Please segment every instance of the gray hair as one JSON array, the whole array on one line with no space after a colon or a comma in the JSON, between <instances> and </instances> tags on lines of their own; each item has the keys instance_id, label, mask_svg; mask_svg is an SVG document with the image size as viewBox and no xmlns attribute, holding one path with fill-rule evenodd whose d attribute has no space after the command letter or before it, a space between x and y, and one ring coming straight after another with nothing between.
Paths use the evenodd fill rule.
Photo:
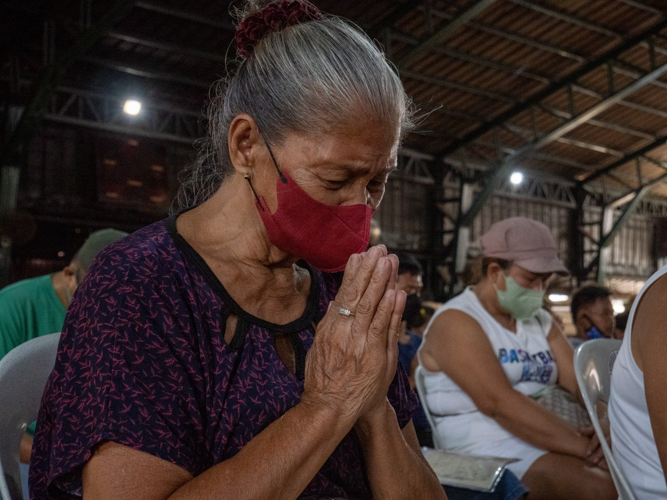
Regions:
<instances>
[{"instance_id":1,"label":"gray hair","mask_svg":"<svg viewBox=\"0 0 667 500\"><path fill-rule=\"evenodd\" d=\"M381 50L357 27L338 17L326 16L320 20L313 20L270 33L257 43L252 54L240 63L234 75L215 84L208 110L208 135L200 142L197 160L180 174L181 184L176 201L181 210L202 204L217 191L227 174L233 171L228 149L228 132L234 117L247 112L255 120L264 138L271 144L281 144L288 132L307 133L314 130L327 132L358 117L377 117L381 123L399 125L402 135L413 128L413 113L410 100L404 91L401 81ZM271 2L264 0L250 0L239 16L241 21Z\"/></svg>"}]
</instances>

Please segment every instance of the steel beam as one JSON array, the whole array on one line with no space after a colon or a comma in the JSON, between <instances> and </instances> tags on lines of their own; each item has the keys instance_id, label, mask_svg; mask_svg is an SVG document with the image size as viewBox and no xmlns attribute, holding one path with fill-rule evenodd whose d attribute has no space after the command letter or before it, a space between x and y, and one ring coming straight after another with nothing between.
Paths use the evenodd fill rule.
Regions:
<instances>
[{"instance_id":1,"label":"steel beam","mask_svg":"<svg viewBox=\"0 0 667 500\"><path fill-rule=\"evenodd\" d=\"M233 23L227 20L220 20L208 17L208 16L197 14L189 10L183 10L156 4L151 2L142 1L134 2L136 7L146 10L159 13L173 17L211 26L229 31L235 31L236 28Z\"/></svg>"},{"instance_id":2,"label":"steel beam","mask_svg":"<svg viewBox=\"0 0 667 500\"><path fill-rule=\"evenodd\" d=\"M580 183L587 184L599 178L603 175L607 174L616 168L636 159L644 156L651 151L667 142L667 135L663 135L648 145L632 153L628 154L624 157L603 168L598 170L586 178Z\"/></svg>"},{"instance_id":3,"label":"steel beam","mask_svg":"<svg viewBox=\"0 0 667 500\"><path fill-rule=\"evenodd\" d=\"M373 26L367 30L368 36L373 39L381 35L383 31L392 26L406 15L416 8L414 0L408 0L396 8L390 13L379 23Z\"/></svg>"},{"instance_id":4,"label":"steel beam","mask_svg":"<svg viewBox=\"0 0 667 500\"><path fill-rule=\"evenodd\" d=\"M408 78L426 83L467 93L484 97L501 102L512 104L517 104L517 99L468 84L464 84L443 79L429 76L413 72L405 71L401 71L401 77Z\"/></svg>"},{"instance_id":5,"label":"steel beam","mask_svg":"<svg viewBox=\"0 0 667 500\"><path fill-rule=\"evenodd\" d=\"M417 55L423 51L449 38L461 27L498 0L474 0L467 8L458 13L441 28L424 40L418 45L410 50L396 62L396 66L400 69L402 68Z\"/></svg>"},{"instance_id":6,"label":"steel beam","mask_svg":"<svg viewBox=\"0 0 667 500\"><path fill-rule=\"evenodd\" d=\"M572 73L566 78L549 86L528 99L523 103L512 108L468 134L460 141L438 153L444 156L450 154L460 147L480 137L500 124L504 123L541 102L548 97L576 82L581 77L617 58L622 53L642 42L651 35L667 27L667 20L664 20L638 36L628 40L590 63L584 65ZM636 84L640 81L642 86L660 76L664 73L654 70L630 86L634 90L641 88ZM632 92L624 92L627 88L619 93L614 94L614 104L621 100ZM586 113L585 118L589 119L600 113ZM579 120L577 126L583 121ZM608 101L603 100L601 104ZM619 94L623 97L618 98Z\"/></svg>"},{"instance_id":7,"label":"steel beam","mask_svg":"<svg viewBox=\"0 0 667 500\"><path fill-rule=\"evenodd\" d=\"M515 76L521 77L541 83L550 85L557 83L543 75L539 75L525 70L525 68L489 59L444 46L436 46L431 48L433 52L491 69L501 71ZM598 127L616 131L621 133L628 134L649 140L656 139L652 135L625 127L621 125L600 120L590 120L588 124ZM618 104L660 116L664 115L662 111L625 100ZM581 84L572 84L571 86L574 91L599 99L604 99L604 95ZM417 38L392 30L391 38L407 44L415 45L419 43ZM568 118L572 117L568 112L554 108L542 106L542 109L562 118ZM402 72L402 77L406 72Z\"/></svg>"},{"instance_id":8,"label":"steel beam","mask_svg":"<svg viewBox=\"0 0 667 500\"><path fill-rule=\"evenodd\" d=\"M23 114L19 123L10 138L0 161L0 165L21 165L30 139L36 131L48 107L49 102L55 89L63 79L67 71L77 59L84 54L115 25L129 13L134 3L134 0L118 0L103 16L99 21L88 30L84 32L73 46L62 54L55 63L44 67L38 82L34 96Z\"/></svg>"},{"instance_id":9,"label":"steel beam","mask_svg":"<svg viewBox=\"0 0 667 500\"><path fill-rule=\"evenodd\" d=\"M203 59L219 62L223 62L227 59L224 53L216 53L204 51L183 46L159 41L113 31L108 33L109 37L122 41L145 46L165 51L191 55Z\"/></svg>"},{"instance_id":10,"label":"steel beam","mask_svg":"<svg viewBox=\"0 0 667 500\"><path fill-rule=\"evenodd\" d=\"M154 79L159 81L170 82L187 85L204 89L211 88L211 82L196 79L174 74L174 73L159 72L105 59L89 56L84 56L79 60L87 63L106 68L123 73L150 79Z\"/></svg>"},{"instance_id":11,"label":"steel beam","mask_svg":"<svg viewBox=\"0 0 667 500\"><path fill-rule=\"evenodd\" d=\"M501 161L492 171L484 187L468 211L464 214L459 222L460 226L467 226L471 224L488 199L492 196L497 187L507 175L513 166L515 161L527 153L533 152L553 142L591 118L601 113L616 103L621 99L645 85L650 79L654 79L667 72L667 64L657 68L646 76L592 107L580 115L575 117L561 125L554 130L519 149L516 154Z\"/></svg>"}]
</instances>

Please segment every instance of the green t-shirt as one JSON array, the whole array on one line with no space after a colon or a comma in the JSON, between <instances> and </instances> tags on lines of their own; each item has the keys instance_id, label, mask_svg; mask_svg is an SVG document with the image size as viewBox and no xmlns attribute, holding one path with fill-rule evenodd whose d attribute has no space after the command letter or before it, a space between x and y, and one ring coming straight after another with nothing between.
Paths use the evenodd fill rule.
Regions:
<instances>
[{"instance_id":1,"label":"green t-shirt","mask_svg":"<svg viewBox=\"0 0 667 500\"><path fill-rule=\"evenodd\" d=\"M27 341L36 337L62 331L66 313L66 309L58 298L52 284L51 275L46 275L14 283L0 290L0 359L6 355L10 350Z\"/></svg>"},{"instance_id":2,"label":"green t-shirt","mask_svg":"<svg viewBox=\"0 0 667 500\"><path fill-rule=\"evenodd\" d=\"M50 274L14 283L0 290L0 360L4 357L9 351L21 344L36 337L62 331L66 313L66 309L57 297ZM33 436L35 428L35 421L28 427L27 432Z\"/></svg>"}]
</instances>

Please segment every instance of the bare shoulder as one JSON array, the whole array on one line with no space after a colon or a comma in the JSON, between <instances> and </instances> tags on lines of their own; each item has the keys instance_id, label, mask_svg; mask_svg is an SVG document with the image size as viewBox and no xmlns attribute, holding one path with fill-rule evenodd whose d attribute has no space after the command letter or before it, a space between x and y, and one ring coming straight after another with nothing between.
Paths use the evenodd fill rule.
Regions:
<instances>
[{"instance_id":1,"label":"bare shoulder","mask_svg":"<svg viewBox=\"0 0 667 500\"><path fill-rule=\"evenodd\" d=\"M443 353L466 352L474 351L480 348L484 350L491 347L489 341L478 322L468 314L463 311L455 309L448 309L439 314L433 321L428 330L421 351L421 357L424 367L432 371L440 371L444 369L442 355Z\"/></svg>"},{"instance_id":2,"label":"bare shoulder","mask_svg":"<svg viewBox=\"0 0 667 500\"><path fill-rule=\"evenodd\" d=\"M632 326L631 345L633 355L639 367L643 369L644 358L652 357L651 355L660 352L661 356L667 354L667 344L665 340L667 336L667 274L655 281L643 294L635 312Z\"/></svg>"},{"instance_id":3,"label":"bare shoulder","mask_svg":"<svg viewBox=\"0 0 667 500\"><path fill-rule=\"evenodd\" d=\"M429 338L435 339L454 338L461 336L467 337L471 334L479 333L483 334L483 330L479 324L475 319L465 312L457 309L448 309L437 315L428 329L427 342Z\"/></svg>"},{"instance_id":4,"label":"bare shoulder","mask_svg":"<svg viewBox=\"0 0 667 500\"><path fill-rule=\"evenodd\" d=\"M141 451L113 442L107 441L97 446L92 457L84 467L82 477L84 500L90 498L108 500L131 498L140 498L148 500L164 500L170 496L183 485L192 479L192 475L184 469L168 461Z\"/></svg>"}]
</instances>

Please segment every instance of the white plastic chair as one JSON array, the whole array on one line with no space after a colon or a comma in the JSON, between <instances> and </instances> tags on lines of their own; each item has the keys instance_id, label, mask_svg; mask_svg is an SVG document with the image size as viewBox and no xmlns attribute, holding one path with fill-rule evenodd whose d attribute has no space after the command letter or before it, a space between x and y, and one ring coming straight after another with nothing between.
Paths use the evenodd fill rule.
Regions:
<instances>
[{"instance_id":1,"label":"white plastic chair","mask_svg":"<svg viewBox=\"0 0 667 500\"><path fill-rule=\"evenodd\" d=\"M436 429L435 421L428 407L426 400L426 389L424 383L424 372L422 366L418 365L415 371L415 384L422 407L432 430L433 444L436 449L444 449L444 443L440 442Z\"/></svg>"},{"instance_id":2,"label":"white plastic chair","mask_svg":"<svg viewBox=\"0 0 667 500\"><path fill-rule=\"evenodd\" d=\"M14 348L0 361L0 492L3 500L23 500L23 495L19 467L19 456L21 439L28 425L37 418L43 392L48 378L54 366L60 333L54 333L33 339Z\"/></svg>"},{"instance_id":3,"label":"white plastic chair","mask_svg":"<svg viewBox=\"0 0 667 500\"><path fill-rule=\"evenodd\" d=\"M619 496L621 500L635 500L636 498L629 484L618 466L610 449L601 428L597 412L597 406L598 400L608 404L611 387L611 372L622 341L613 339L597 339L583 342L575 351L574 363L576 379L592 423L602 448Z\"/></svg>"}]
</instances>

